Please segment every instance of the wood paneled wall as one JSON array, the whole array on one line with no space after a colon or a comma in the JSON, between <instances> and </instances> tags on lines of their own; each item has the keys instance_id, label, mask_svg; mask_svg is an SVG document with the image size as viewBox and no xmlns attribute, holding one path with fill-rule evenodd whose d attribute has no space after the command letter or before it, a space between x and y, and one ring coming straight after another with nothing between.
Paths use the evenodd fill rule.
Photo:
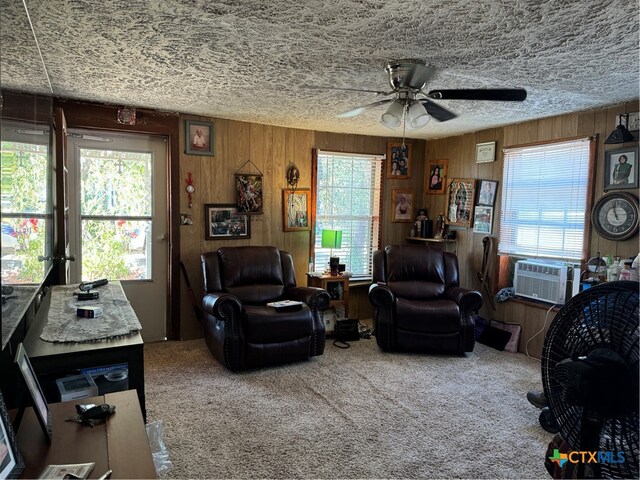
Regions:
<instances>
[{"instance_id":1,"label":"wood paneled wall","mask_svg":"<svg viewBox=\"0 0 640 480\"><path fill-rule=\"evenodd\" d=\"M593 203L603 195L603 176L605 151L631 145L604 145L604 141L616 125L616 115L639 110L638 101L628 103L595 110L585 111L476 132L460 136L428 141L426 147L426 160L448 159L448 178L457 177L496 180L501 182L503 163L502 148L508 146L582 136L598 135L593 184ZM523 326L520 342L520 351L528 350L529 354L539 358L547 329L554 316L553 311L547 313L547 307L536 307L510 301L497 305L497 310L493 310L485 296L485 303L479 315L485 318L517 323ZM471 229L458 231L458 256L461 269L461 284L466 287L480 288L477 272L481 271L483 250L482 240L485 235L473 233ZM619 242L612 242L600 237L592 228L589 238L589 256L595 256L598 251L603 255L619 255L623 258L638 255L638 236ZM475 144L490 141L497 141L496 162L475 164ZM437 214L446 212L446 195L423 195L423 202L429 210L431 218L435 218ZM498 187L492 233L497 240L501 202L502 182Z\"/></svg>"},{"instance_id":2,"label":"wood paneled wall","mask_svg":"<svg viewBox=\"0 0 640 480\"><path fill-rule=\"evenodd\" d=\"M310 232L282 232L282 189L286 188L286 169L294 162L300 171L299 188L311 187L312 149L318 148L322 150L378 154L385 154L387 141L399 141L394 138L388 138L339 134L278 127L212 118L186 116L181 118L180 151L185 151L184 119L188 119L214 122L215 157L180 154L180 213L192 214L193 224L179 227L180 241L180 258L184 262L198 301L203 297L203 287L200 260L201 253L215 250L221 246L260 245L271 245L290 252L294 257L298 285L305 285L310 249ZM235 203L234 174L250 159L264 175L263 214L251 217L251 238L244 240L205 240L204 225L204 203ZM391 223L391 193L393 188L413 188L417 199L421 198L424 171L425 141L407 140L412 144L413 156L412 177L407 180L385 180L383 208L382 243L403 243L411 227L409 223ZM203 334L194 314L184 286L181 290L181 339L196 338ZM354 289L352 311L360 318L371 317L365 287ZM186 179L190 171L193 175L195 190L191 209L187 205ZM242 172L249 172L248 165L242 168Z\"/></svg>"}]
</instances>

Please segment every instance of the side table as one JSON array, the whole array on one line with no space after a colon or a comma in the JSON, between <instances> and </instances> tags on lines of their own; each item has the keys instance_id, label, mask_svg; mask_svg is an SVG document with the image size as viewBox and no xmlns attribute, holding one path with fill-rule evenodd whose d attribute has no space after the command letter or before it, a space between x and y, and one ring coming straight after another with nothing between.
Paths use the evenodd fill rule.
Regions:
<instances>
[{"instance_id":1,"label":"side table","mask_svg":"<svg viewBox=\"0 0 640 480\"><path fill-rule=\"evenodd\" d=\"M32 408L27 408L17 433L17 440L26 468L22 475L23 478L36 478L48 464L68 464L96 462L89 478L97 478L108 469L113 470L112 479L158 478L156 473L136 390L129 390L86 399L50 404L52 423L52 443L47 443ZM75 416L75 403L108 403L116 406L116 412L104 422L93 427L64 420L68 417Z\"/></svg>"}]
</instances>

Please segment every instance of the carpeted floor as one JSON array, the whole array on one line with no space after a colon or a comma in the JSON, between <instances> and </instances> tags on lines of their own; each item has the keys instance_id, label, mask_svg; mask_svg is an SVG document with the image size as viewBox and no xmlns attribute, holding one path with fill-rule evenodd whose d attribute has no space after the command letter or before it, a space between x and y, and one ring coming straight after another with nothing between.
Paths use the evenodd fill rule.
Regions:
<instances>
[{"instance_id":1,"label":"carpeted floor","mask_svg":"<svg viewBox=\"0 0 640 480\"><path fill-rule=\"evenodd\" d=\"M328 341L325 354L305 362L244 373L234 374L221 367L209 353L203 340L145 344L146 401L149 421L164 421L164 439L174 468L162 476L173 478L549 478L543 464L547 444L552 436L538 425L538 410L526 401L526 391L540 388L540 362L520 354L500 352L480 344L467 357L387 353L381 352L373 339L353 342L351 349L339 350Z\"/></svg>"}]
</instances>

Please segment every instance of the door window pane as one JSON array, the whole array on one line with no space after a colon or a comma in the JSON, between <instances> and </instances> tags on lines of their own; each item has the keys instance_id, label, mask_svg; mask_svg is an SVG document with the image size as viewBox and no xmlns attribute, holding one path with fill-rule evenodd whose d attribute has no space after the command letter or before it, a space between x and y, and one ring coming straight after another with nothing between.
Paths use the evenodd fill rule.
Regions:
<instances>
[{"instance_id":1,"label":"door window pane","mask_svg":"<svg viewBox=\"0 0 640 480\"><path fill-rule=\"evenodd\" d=\"M151 278L151 264L150 245L151 221L103 220L82 220L82 281L88 281L101 278L128 280L142 280Z\"/></svg>"},{"instance_id":2,"label":"door window pane","mask_svg":"<svg viewBox=\"0 0 640 480\"><path fill-rule=\"evenodd\" d=\"M80 148L81 189L81 216L150 216L152 212L152 154L147 153Z\"/></svg>"}]
</instances>

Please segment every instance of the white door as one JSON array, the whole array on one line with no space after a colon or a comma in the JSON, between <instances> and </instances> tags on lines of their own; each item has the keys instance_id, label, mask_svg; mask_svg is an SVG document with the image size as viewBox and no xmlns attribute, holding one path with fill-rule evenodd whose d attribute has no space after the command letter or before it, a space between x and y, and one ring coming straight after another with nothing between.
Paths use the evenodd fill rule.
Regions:
<instances>
[{"instance_id":1,"label":"white door","mask_svg":"<svg viewBox=\"0 0 640 480\"><path fill-rule=\"evenodd\" d=\"M167 160L167 139L146 135L113 133L109 132L70 130L68 139L70 198L70 250L77 258L71 265L71 284L103 278L121 281L125 292L142 325L142 335L146 342L166 339L166 302L168 249L166 236L167 228L166 170Z\"/></svg>"}]
</instances>

